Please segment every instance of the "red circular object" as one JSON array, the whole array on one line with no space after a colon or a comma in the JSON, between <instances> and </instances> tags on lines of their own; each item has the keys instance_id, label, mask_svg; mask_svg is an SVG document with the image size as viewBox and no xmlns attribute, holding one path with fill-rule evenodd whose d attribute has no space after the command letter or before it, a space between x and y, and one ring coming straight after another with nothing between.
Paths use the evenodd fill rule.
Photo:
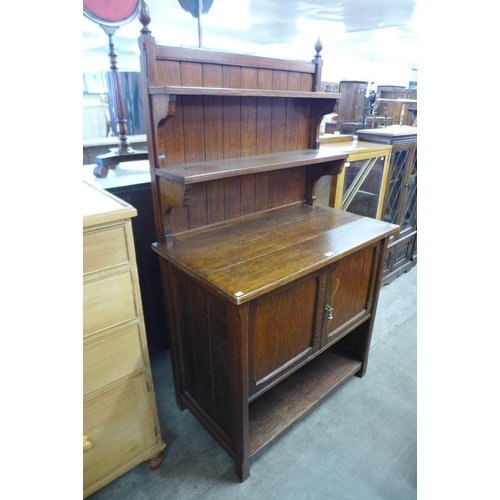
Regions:
<instances>
[{"instance_id":1,"label":"red circular object","mask_svg":"<svg viewBox=\"0 0 500 500\"><path fill-rule=\"evenodd\" d=\"M117 25L124 24L132 20L136 15L139 9L139 4L140 0L83 0L83 9L84 13L89 19L100 24L111 25Z\"/></svg>"}]
</instances>

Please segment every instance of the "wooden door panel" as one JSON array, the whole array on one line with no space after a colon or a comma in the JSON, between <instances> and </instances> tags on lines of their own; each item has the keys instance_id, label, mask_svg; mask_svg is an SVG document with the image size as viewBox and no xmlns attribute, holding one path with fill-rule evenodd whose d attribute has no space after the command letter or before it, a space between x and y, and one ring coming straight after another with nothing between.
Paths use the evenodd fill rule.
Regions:
<instances>
[{"instance_id":1,"label":"wooden door panel","mask_svg":"<svg viewBox=\"0 0 500 500\"><path fill-rule=\"evenodd\" d=\"M411 260L413 247L414 237L413 237L403 239L395 245L392 254L392 266L391 271L394 271L406 263Z\"/></svg>"},{"instance_id":2,"label":"wooden door panel","mask_svg":"<svg viewBox=\"0 0 500 500\"><path fill-rule=\"evenodd\" d=\"M395 151L393 151L391 162L391 170L384 211L384 221L399 225L401 222L401 213L402 209L401 204L402 198L405 193L405 185L408 174L408 163L410 158L411 144L400 147Z\"/></svg>"},{"instance_id":3,"label":"wooden door panel","mask_svg":"<svg viewBox=\"0 0 500 500\"><path fill-rule=\"evenodd\" d=\"M272 294L259 300L252 306L251 315L253 338L253 362L250 367L253 372L253 378L256 385L262 384L286 368L296 360L308 355L309 351L312 350L315 338L315 325L317 293L319 280L318 276L313 276L279 293Z\"/></svg>"},{"instance_id":4,"label":"wooden door panel","mask_svg":"<svg viewBox=\"0 0 500 500\"><path fill-rule=\"evenodd\" d=\"M406 179L405 180L405 190L404 197L401 204L401 211L400 230L398 236L399 239L403 238L416 230L417 214L417 152L415 148L408 161L409 166Z\"/></svg>"},{"instance_id":5,"label":"wooden door panel","mask_svg":"<svg viewBox=\"0 0 500 500\"><path fill-rule=\"evenodd\" d=\"M370 313L370 295L371 291L370 284L376 247L372 247L344 261L333 267L327 281L327 287L325 309L325 343L333 341L353 323Z\"/></svg>"}]
</instances>

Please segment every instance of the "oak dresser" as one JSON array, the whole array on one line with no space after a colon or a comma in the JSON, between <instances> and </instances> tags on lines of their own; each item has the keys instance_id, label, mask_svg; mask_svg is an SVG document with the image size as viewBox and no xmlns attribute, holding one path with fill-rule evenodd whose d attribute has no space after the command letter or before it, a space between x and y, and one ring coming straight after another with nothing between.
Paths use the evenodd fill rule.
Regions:
<instances>
[{"instance_id":1,"label":"oak dresser","mask_svg":"<svg viewBox=\"0 0 500 500\"><path fill-rule=\"evenodd\" d=\"M151 35L149 12L143 1L139 18L143 26L139 40L143 92L157 241L152 246L159 256L163 288L171 335L170 347L177 403L180 409L189 409L234 460L237 478L243 482L250 476L250 463L283 433L352 376L362 377L366 372L370 343L387 243L399 226L328 207L316 206L315 187L323 176L340 174L348 153L319 149L319 130L322 119L338 105L340 94L321 92L321 41L316 42L313 63L221 52L158 45Z\"/></svg>"}]
</instances>

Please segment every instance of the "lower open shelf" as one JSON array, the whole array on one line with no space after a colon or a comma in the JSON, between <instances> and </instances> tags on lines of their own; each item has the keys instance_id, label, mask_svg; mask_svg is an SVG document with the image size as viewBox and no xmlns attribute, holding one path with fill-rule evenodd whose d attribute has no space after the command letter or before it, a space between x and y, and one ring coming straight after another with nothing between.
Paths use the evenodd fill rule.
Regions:
<instances>
[{"instance_id":1,"label":"lower open shelf","mask_svg":"<svg viewBox=\"0 0 500 500\"><path fill-rule=\"evenodd\" d=\"M361 368L362 363L330 348L251 403L249 409L249 439L250 457L254 458L259 454L275 439L288 428L312 411L322 400L355 374Z\"/></svg>"}]
</instances>

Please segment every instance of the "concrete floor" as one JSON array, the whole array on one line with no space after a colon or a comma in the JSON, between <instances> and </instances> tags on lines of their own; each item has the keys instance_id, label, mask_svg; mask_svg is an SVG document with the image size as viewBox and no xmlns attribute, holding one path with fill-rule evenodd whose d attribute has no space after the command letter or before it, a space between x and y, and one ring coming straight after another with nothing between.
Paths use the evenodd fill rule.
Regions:
<instances>
[{"instance_id":1,"label":"concrete floor","mask_svg":"<svg viewBox=\"0 0 500 500\"><path fill-rule=\"evenodd\" d=\"M411 500L417 498L417 267L381 289L367 373L361 380L355 376L320 404L315 410L287 432L251 464L249 479L243 483L238 482L231 459L188 411L180 412L175 403L169 352L164 351L151 359L161 430L166 445L164 461L158 471L151 472L146 465L141 464L89 497L93 500L195 500L393 500Z\"/></svg>"}]
</instances>

